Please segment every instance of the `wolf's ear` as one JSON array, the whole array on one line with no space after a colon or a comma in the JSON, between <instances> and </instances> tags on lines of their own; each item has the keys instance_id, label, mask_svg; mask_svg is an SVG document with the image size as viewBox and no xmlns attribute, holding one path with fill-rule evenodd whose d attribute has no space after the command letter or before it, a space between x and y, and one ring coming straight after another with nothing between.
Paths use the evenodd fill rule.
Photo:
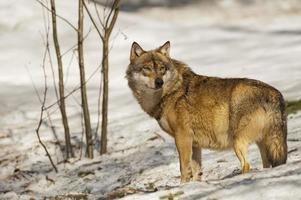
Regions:
<instances>
[{"instance_id":1,"label":"wolf's ear","mask_svg":"<svg viewBox=\"0 0 301 200\"><path fill-rule=\"evenodd\" d=\"M170 41L165 42L161 47L159 47L158 51L162 54L169 57L170 49Z\"/></svg>"},{"instance_id":2,"label":"wolf's ear","mask_svg":"<svg viewBox=\"0 0 301 200\"><path fill-rule=\"evenodd\" d=\"M131 48L130 61L132 61L138 57L140 57L145 51L141 48L139 44L135 42L134 41Z\"/></svg>"}]
</instances>

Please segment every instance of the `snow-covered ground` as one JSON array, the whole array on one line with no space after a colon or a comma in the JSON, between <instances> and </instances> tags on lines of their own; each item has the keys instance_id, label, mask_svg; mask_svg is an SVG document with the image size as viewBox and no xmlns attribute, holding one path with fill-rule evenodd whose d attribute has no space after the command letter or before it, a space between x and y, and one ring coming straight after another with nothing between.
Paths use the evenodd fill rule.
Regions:
<instances>
[{"instance_id":1,"label":"snow-covered ground","mask_svg":"<svg viewBox=\"0 0 301 200\"><path fill-rule=\"evenodd\" d=\"M288 137L289 153L287 164L273 169L262 169L260 156L256 146L250 146L248 158L253 166L250 174L238 175L239 162L232 151L215 152L207 150L203 151L203 163L204 173L202 182L180 185L178 157L173 140L159 128L155 121L142 112L127 86L127 82L124 77L129 55L129 50L132 42L136 41L146 49L155 48L170 39L172 56L189 64L194 71L202 74L225 77L247 77L262 80L278 88L284 95L287 100L301 99L301 66L300 62L301 48L301 15L296 11L292 13L271 12L267 15L260 13L249 16L235 15L215 12L211 18L209 11L205 14L193 7L175 8L169 11L165 9L141 10L135 13L121 12L113 34L110 61L110 102L108 154L100 157L95 149L95 159L91 160L85 158L79 159L79 150L76 158L62 164L62 156L51 131L44 123L41 129L41 134L60 172L54 173L43 149L39 144L34 131L38 121L40 103L32 87L31 77L41 93L43 86L43 79L41 66L44 49L42 38L43 34L43 14L40 5L35 1L10 0L0 2L0 58L1 62L0 73L0 115L0 199L22 199L52 197L69 193L80 193L90 199L98 199L120 196L124 193L129 193L124 199L158 199L170 194L183 199L301 199L300 187L301 183L301 112L289 116L289 133ZM88 78L96 70L101 61L101 44L96 33L93 29L85 43L85 60ZM82 145L82 134L80 118L79 93L68 99L68 111L72 136L72 142L77 149ZM69 92L75 86L78 80L78 68L76 59L70 52L63 57L68 77L67 84ZM93 127L96 126L99 70L88 83ZM59 19L59 33L63 53L76 43L76 33ZM77 4L72 0L57 1L58 13L68 19L76 26ZM59 112L52 113L52 119L57 132L62 144L64 139ZM47 105L56 100L51 90ZM86 32L93 27L86 16Z\"/></svg>"}]
</instances>

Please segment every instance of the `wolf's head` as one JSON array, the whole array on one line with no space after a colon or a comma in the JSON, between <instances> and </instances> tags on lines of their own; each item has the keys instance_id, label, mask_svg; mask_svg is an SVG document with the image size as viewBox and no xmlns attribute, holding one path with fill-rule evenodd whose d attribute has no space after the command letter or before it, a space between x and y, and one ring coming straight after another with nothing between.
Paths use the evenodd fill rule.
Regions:
<instances>
[{"instance_id":1,"label":"wolf's head","mask_svg":"<svg viewBox=\"0 0 301 200\"><path fill-rule=\"evenodd\" d=\"M169 55L170 47L170 42L168 41L160 47L153 50L147 51L143 50L136 41L132 45L130 56L130 63L127 70L127 78L129 82L129 86L134 90L148 91L152 90L156 92L162 91L162 94L177 78L178 74L176 69Z\"/></svg>"}]
</instances>

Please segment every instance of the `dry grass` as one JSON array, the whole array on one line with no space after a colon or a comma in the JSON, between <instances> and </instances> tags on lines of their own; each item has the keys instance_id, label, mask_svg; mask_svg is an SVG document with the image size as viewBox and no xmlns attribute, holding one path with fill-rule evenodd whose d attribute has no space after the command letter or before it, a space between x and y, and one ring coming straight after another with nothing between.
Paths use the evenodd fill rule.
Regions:
<instances>
[{"instance_id":1,"label":"dry grass","mask_svg":"<svg viewBox=\"0 0 301 200\"><path fill-rule=\"evenodd\" d=\"M290 114L295 113L299 110L301 110L301 98L300 100L292 101L290 101L286 103L287 109L287 113Z\"/></svg>"}]
</instances>

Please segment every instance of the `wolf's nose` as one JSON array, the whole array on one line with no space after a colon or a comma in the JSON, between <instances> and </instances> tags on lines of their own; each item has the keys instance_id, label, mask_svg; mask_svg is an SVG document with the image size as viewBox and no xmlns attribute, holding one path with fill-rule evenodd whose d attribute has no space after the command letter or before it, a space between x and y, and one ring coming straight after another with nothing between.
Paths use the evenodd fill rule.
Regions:
<instances>
[{"instance_id":1,"label":"wolf's nose","mask_svg":"<svg viewBox=\"0 0 301 200\"><path fill-rule=\"evenodd\" d=\"M157 89L161 88L164 82L163 81L161 78L156 78L155 81L155 85L156 89Z\"/></svg>"}]
</instances>

